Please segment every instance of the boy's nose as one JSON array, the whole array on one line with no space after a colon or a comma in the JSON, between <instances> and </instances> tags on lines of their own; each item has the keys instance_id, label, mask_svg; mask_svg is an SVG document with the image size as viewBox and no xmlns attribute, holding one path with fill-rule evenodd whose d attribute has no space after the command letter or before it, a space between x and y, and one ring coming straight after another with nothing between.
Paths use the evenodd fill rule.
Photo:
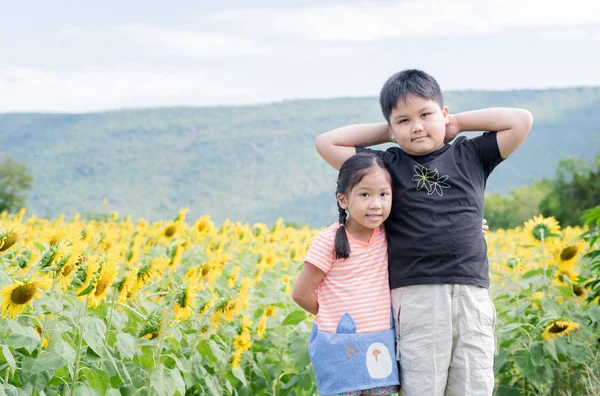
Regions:
<instances>
[{"instance_id":1,"label":"boy's nose","mask_svg":"<svg viewBox=\"0 0 600 396\"><path fill-rule=\"evenodd\" d=\"M415 123L413 128L413 132L421 132L423 129L422 124L420 123Z\"/></svg>"}]
</instances>

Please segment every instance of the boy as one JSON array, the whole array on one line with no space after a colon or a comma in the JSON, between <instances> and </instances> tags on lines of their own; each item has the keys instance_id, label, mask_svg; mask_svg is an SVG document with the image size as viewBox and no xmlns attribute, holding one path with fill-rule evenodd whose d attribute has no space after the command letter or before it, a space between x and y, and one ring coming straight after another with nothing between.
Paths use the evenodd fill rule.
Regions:
<instances>
[{"instance_id":1,"label":"boy","mask_svg":"<svg viewBox=\"0 0 600 396\"><path fill-rule=\"evenodd\" d=\"M389 242L389 269L392 303L397 335L397 355L401 370L402 395L492 395L494 383L493 360L495 349L495 309L487 291L489 280L486 242L480 229L484 207L484 190L487 178L494 168L523 142L532 126L532 115L527 109L493 108L450 115L444 103L440 87L433 77L419 70L405 70L390 77L381 90L380 104L387 123L354 125L333 130L316 137L316 150L334 168L339 169L343 162L358 151L369 150L361 147L393 141L399 146L376 152L383 159L391 174L394 188L391 214L385 224ZM462 131L483 131L493 131L471 139L460 136L452 145L445 143L452 140Z\"/></svg>"}]
</instances>

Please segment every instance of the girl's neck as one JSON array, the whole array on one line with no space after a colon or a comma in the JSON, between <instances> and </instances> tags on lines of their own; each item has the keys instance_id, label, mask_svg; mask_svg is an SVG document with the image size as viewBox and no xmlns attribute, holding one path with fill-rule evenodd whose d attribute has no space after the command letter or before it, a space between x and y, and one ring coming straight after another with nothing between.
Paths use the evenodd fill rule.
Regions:
<instances>
[{"instance_id":1,"label":"girl's neck","mask_svg":"<svg viewBox=\"0 0 600 396\"><path fill-rule=\"evenodd\" d=\"M345 224L346 231L351 235L353 239L368 243L370 239L373 234L374 230L363 226L354 221L349 217Z\"/></svg>"}]
</instances>

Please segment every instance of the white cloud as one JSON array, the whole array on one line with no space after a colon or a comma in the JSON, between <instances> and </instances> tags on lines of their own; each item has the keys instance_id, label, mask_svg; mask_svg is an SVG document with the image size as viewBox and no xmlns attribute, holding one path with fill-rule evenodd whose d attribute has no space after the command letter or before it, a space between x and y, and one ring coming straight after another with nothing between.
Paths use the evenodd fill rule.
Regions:
<instances>
[{"instance_id":1,"label":"white cloud","mask_svg":"<svg viewBox=\"0 0 600 396\"><path fill-rule=\"evenodd\" d=\"M0 96L0 109L5 112L16 111L43 111L76 112L102 110L123 107L161 106L182 104L193 105L205 105L226 102L230 103L250 101L252 92L246 89L248 84L243 85L236 77L229 74L195 69L160 69L156 70L137 65L121 65L107 68L100 67L71 71L53 71L41 69L20 67L8 67L0 69L0 91L6 93Z\"/></svg>"},{"instance_id":2,"label":"white cloud","mask_svg":"<svg viewBox=\"0 0 600 396\"><path fill-rule=\"evenodd\" d=\"M140 24L130 24L121 27L118 29L120 33L129 38L160 50L167 53L179 55L196 56L216 56L239 55L258 55L270 52L270 47L249 38L238 35L231 35L220 33L212 33L178 30Z\"/></svg>"},{"instance_id":3,"label":"white cloud","mask_svg":"<svg viewBox=\"0 0 600 396\"><path fill-rule=\"evenodd\" d=\"M336 41L367 42L373 40L423 36L427 37L436 36L479 35L514 29L537 29L546 27L569 26L600 22L600 3L596 0L573 0L566 3L562 0L495 0L487 1L473 0L456 3L433 0L400 2L395 4L366 4L330 5L319 7L297 8L271 8L221 11L211 14L212 20L225 24L232 29L238 29L248 34L254 33L280 35L318 41Z\"/></svg>"},{"instance_id":4,"label":"white cloud","mask_svg":"<svg viewBox=\"0 0 600 396\"><path fill-rule=\"evenodd\" d=\"M539 37L547 40L562 39L573 40L571 39L586 40L600 40L600 25L598 26L592 26L577 28L569 28L547 29L543 30L539 32Z\"/></svg>"}]
</instances>

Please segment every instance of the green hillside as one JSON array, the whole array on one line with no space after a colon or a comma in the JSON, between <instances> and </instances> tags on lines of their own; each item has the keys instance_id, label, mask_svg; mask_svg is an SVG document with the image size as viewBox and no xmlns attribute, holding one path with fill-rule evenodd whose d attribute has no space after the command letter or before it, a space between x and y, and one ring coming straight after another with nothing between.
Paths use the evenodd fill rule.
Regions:
<instances>
[{"instance_id":1,"label":"green hillside","mask_svg":"<svg viewBox=\"0 0 600 396\"><path fill-rule=\"evenodd\" d=\"M334 191L336 173L314 151L314 139L319 133L342 125L383 120L376 97L288 101L271 104L237 107L172 108L125 110L84 114L0 114L0 158L9 155L19 161L27 163L35 178L28 202L29 211L41 216L70 215L76 212L95 213L114 210L154 220L174 216L180 207L190 207L190 219L208 213L219 223L226 218L239 221L272 223L278 218L320 226L335 220ZM600 149L600 115L596 110L600 105L600 87L544 90L446 92L446 102L452 112L492 106L518 106L530 109L535 117L534 127L527 141L510 160L503 164L491 175L487 191L503 193L544 177L553 177L558 159L569 156L591 159Z\"/></svg>"}]
</instances>

